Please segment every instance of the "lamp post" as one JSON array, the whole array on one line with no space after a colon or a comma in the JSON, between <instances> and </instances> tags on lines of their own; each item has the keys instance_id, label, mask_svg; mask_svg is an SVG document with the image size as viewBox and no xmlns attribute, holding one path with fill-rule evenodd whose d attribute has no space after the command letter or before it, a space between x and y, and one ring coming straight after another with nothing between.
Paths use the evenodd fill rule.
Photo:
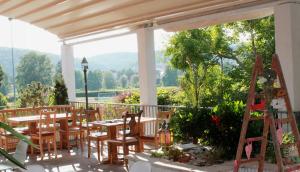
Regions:
<instances>
[{"instance_id":1,"label":"lamp post","mask_svg":"<svg viewBox=\"0 0 300 172\"><path fill-rule=\"evenodd\" d=\"M88 63L85 57L84 57L81 63L83 69L84 75L85 92L86 102L86 110L88 110L88 96L87 81L87 73L86 75L88 68Z\"/></svg>"}]
</instances>

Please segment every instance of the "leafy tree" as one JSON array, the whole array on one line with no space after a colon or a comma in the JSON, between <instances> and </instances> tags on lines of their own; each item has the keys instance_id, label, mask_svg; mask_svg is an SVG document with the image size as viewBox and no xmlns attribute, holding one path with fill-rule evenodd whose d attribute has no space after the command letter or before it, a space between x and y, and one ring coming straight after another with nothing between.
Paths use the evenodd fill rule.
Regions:
<instances>
[{"instance_id":1,"label":"leafy tree","mask_svg":"<svg viewBox=\"0 0 300 172\"><path fill-rule=\"evenodd\" d=\"M103 87L107 89L112 89L116 87L116 82L113 74L111 73L113 72L107 71L103 73Z\"/></svg>"},{"instance_id":2,"label":"leafy tree","mask_svg":"<svg viewBox=\"0 0 300 172\"><path fill-rule=\"evenodd\" d=\"M136 74L131 77L131 81L130 82L132 87L137 88L139 87L139 76Z\"/></svg>"},{"instance_id":3,"label":"leafy tree","mask_svg":"<svg viewBox=\"0 0 300 172\"><path fill-rule=\"evenodd\" d=\"M0 67L0 85L2 85L4 80L5 74L3 70L1 64Z\"/></svg>"},{"instance_id":4,"label":"leafy tree","mask_svg":"<svg viewBox=\"0 0 300 172\"><path fill-rule=\"evenodd\" d=\"M49 87L38 82L33 81L32 83L27 85L27 86L22 88L19 92L18 106L21 107L32 107L43 106L48 105L48 99Z\"/></svg>"},{"instance_id":5,"label":"leafy tree","mask_svg":"<svg viewBox=\"0 0 300 172\"><path fill-rule=\"evenodd\" d=\"M53 78L54 82L57 78L58 79L62 78L62 70L61 61L60 61L56 64L55 69L54 80Z\"/></svg>"},{"instance_id":6,"label":"leafy tree","mask_svg":"<svg viewBox=\"0 0 300 172\"><path fill-rule=\"evenodd\" d=\"M3 95L7 95L9 91L9 85L7 73L6 75L4 72L3 77L3 81L2 79L0 87L0 91Z\"/></svg>"},{"instance_id":7,"label":"leafy tree","mask_svg":"<svg viewBox=\"0 0 300 172\"><path fill-rule=\"evenodd\" d=\"M101 88L102 75L101 72L97 71L89 71L87 75L87 79L88 89L91 90L97 90Z\"/></svg>"},{"instance_id":8,"label":"leafy tree","mask_svg":"<svg viewBox=\"0 0 300 172\"><path fill-rule=\"evenodd\" d=\"M168 65L166 68L165 72L162 78L163 85L166 86L177 86L178 84L178 71L170 66Z\"/></svg>"},{"instance_id":9,"label":"leafy tree","mask_svg":"<svg viewBox=\"0 0 300 172\"><path fill-rule=\"evenodd\" d=\"M64 81L62 77L55 79L55 84L53 92L54 101L53 104L56 105L64 105L69 103L68 99L68 95L66 86Z\"/></svg>"},{"instance_id":10,"label":"leafy tree","mask_svg":"<svg viewBox=\"0 0 300 172\"><path fill-rule=\"evenodd\" d=\"M8 101L6 97L7 96L4 96L1 92L0 95L0 109L4 109L7 105Z\"/></svg>"},{"instance_id":11,"label":"leafy tree","mask_svg":"<svg viewBox=\"0 0 300 172\"><path fill-rule=\"evenodd\" d=\"M262 55L264 62L265 66L268 67L271 65L271 57L275 52L275 37L274 16L269 16L264 18L230 23L226 25L226 28L231 31L232 35L228 40L234 47L234 55L239 58L243 65L235 66L229 71L229 74L234 81L241 84L241 87L245 87L247 91L249 85L252 66L254 62L256 54Z\"/></svg>"},{"instance_id":12,"label":"leafy tree","mask_svg":"<svg viewBox=\"0 0 300 172\"><path fill-rule=\"evenodd\" d=\"M199 29L190 30L177 33L171 38L166 50L166 55L172 57L170 61L173 67L183 71L184 76L181 80L181 86L185 91L187 96L194 107L200 107L201 101L201 90L204 85L204 81L207 74L207 70L217 62L217 57L223 56L227 58L235 58L231 56L231 50L228 43L227 44L224 38L223 39L224 34L219 34L224 30L219 26L217 27L211 27Z\"/></svg>"},{"instance_id":13,"label":"leafy tree","mask_svg":"<svg viewBox=\"0 0 300 172\"><path fill-rule=\"evenodd\" d=\"M52 81L51 79L52 77L52 65L50 60L47 56L42 54L38 54L35 52L30 52L23 57L19 63L17 67L17 70L16 83L19 89L25 88L27 84L31 84L33 81L38 82L44 85L51 85Z\"/></svg>"},{"instance_id":14,"label":"leafy tree","mask_svg":"<svg viewBox=\"0 0 300 172\"><path fill-rule=\"evenodd\" d=\"M123 88L127 88L128 86L128 79L126 75L122 75L124 76L121 76L120 80L119 83L120 81L120 86Z\"/></svg>"},{"instance_id":15,"label":"leafy tree","mask_svg":"<svg viewBox=\"0 0 300 172\"><path fill-rule=\"evenodd\" d=\"M82 71L76 70L75 73L75 88L78 89L82 89L84 85L82 84L84 83L83 79L84 81L83 76L83 72Z\"/></svg>"}]
</instances>

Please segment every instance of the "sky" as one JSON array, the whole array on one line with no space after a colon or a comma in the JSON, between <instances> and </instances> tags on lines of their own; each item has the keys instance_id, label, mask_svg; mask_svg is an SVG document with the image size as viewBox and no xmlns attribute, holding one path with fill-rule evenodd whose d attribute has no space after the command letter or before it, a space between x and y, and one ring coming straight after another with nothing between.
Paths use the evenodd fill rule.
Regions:
<instances>
[{"instance_id":1,"label":"sky","mask_svg":"<svg viewBox=\"0 0 300 172\"><path fill-rule=\"evenodd\" d=\"M0 16L0 47L11 47L11 36L13 40L13 47L18 48L29 49L56 54L60 54L60 48L61 42L59 42L59 38L55 35L46 31L46 30L36 27L28 23L16 20L10 21L6 17ZM92 42L78 45L74 46L74 56L78 58L82 58L83 56L90 57L95 55L102 54L118 52L137 52L137 45L136 34L130 34L124 36ZM155 50L162 50L170 37L174 33L168 33L161 29L155 31Z\"/></svg>"}]
</instances>

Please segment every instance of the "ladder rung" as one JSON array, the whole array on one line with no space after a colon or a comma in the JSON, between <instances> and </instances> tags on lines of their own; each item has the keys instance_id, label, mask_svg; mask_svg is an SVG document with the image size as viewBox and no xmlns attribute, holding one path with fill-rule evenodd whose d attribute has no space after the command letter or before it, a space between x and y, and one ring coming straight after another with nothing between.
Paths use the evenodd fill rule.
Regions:
<instances>
[{"instance_id":1,"label":"ladder rung","mask_svg":"<svg viewBox=\"0 0 300 172\"><path fill-rule=\"evenodd\" d=\"M264 118L264 116L260 116L258 117L250 117L250 119L248 120L252 121L259 120L263 120Z\"/></svg>"},{"instance_id":2,"label":"ladder rung","mask_svg":"<svg viewBox=\"0 0 300 172\"><path fill-rule=\"evenodd\" d=\"M240 161L240 164L247 163L251 162L260 161L261 158L259 157L255 157L257 158L243 159Z\"/></svg>"},{"instance_id":3,"label":"ladder rung","mask_svg":"<svg viewBox=\"0 0 300 172\"><path fill-rule=\"evenodd\" d=\"M285 172L291 172L297 170L299 170L300 168L300 164L295 164L297 165L287 166L286 165Z\"/></svg>"},{"instance_id":4,"label":"ladder rung","mask_svg":"<svg viewBox=\"0 0 300 172\"><path fill-rule=\"evenodd\" d=\"M262 135L261 137L257 137L247 138L245 139L245 143L250 142L256 141L260 141L264 139L264 138Z\"/></svg>"}]
</instances>

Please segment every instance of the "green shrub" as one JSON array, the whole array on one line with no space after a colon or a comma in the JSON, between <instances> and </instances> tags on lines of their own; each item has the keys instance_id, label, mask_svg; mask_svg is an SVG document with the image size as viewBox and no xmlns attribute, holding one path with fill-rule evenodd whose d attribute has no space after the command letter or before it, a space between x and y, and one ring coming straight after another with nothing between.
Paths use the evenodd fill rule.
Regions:
<instances>
[{"instance_id":1,"label":"green shrub","mask_svg":"<svg viewBox=\"0 0 300 172\"><path fill-rule=\"evenodd\" d=\"M177 109L171 119L170 124L170 128L173 130L174 136L175 141L179 142L182 141L189 141L198 142L198 139L204 138L206 134L207 124L209 120L210 116L210 112L211 110L207 108L185 107L183 108Z\"/></svg>"},{"instance_id":2,"label":"green shrub","mask_svg":"<svg viewBox=\"0 0 300 172\"><path fill-rule=\"evenodd\" d=\"M4 109L7 105L8 101L6 96L4 96L1 92L0 94L0 109Z\"/></svg>"},{"instance_id":3,"label":"green shrub","mask_svg":"<svg viewBox=\"0 0 300 172\"><path fill-rule=\"evenodd\" d=\"M138 91L134 91L132 92L126 96L125 100L124 98L124 103L129 104L139 104L140 102L140 93Z\"/></svg>"},{"instance_id":4,"label":"green shrub","mask_svg":"<svg viewBox=\"0 0 300 172\"><path fill-rule=\"evenodd\" d=\"M239 101L224 100L217 106L211 109L209 108L199 108L201 109L190 107L182 108L178 109L172 117L171 122L171 127L174 133L174 138L176 142L185 141L200 141L200 143L209 145L214 147L215 149L222 148L223 152L222 158L231 159L235 157L235 155L239 140L243 117L244 113L245 105L243 102ZM246 137L254 137L261 136L262 134L263 121L256 121L249 124L249 126ZM258 143L253 143L253 153L257 153L260 147L259 147Z\"/></svg>"},{"instance_id":5,"label":"green shrub","mask_svg":"<svg viewBox=\"0 0 300 172\"><path fill-rule=\"evenodd\" d=\"M60 77L55 80L55 82L54 89L51 97L53 98L53 104L56 105L64 105L69 103L68 99L68 95L66 86L62 77Z\"/></svg>"},{"instance_id":6,"label":"green shrub","mask_svg":"<svg viewBox=\"0 0 300 172\"><path fill-rule=\"evenodd\" d=\"M158 88L157 91L157 97L158 105L183 105L185 102L184 94L178 88L174 87L170 88ZM139 104L140 102L140 92L136 91L132 91L132 92L129 93L129 92L119 94L116 99L119 103L135 104Z\"/></svg>"},{"instance_id":7,"label":"green shrub","mask_svg":"<svg viewBox=\"0 0 300 172\"><path fill-rule=\"evenodd\" d=\"M19 91L19 95L17 105L18 103L18 107L29 107L44 106L49 104L48 98L49 90L50 90L49 87L42 84L38 82L33 81L32 83L23 88Z\"/></svg>"},{"instance_id":8,"label":"green shrub","mask_svg":"<svg viewBox=\"0 0 300 172\"><path fill-rule=\"evenodd\" d=\"M220 147L224 149L224 158L231 159L235 157L235 155L239 141L240 133L242 125L244 112L245 108L245 104L241 101L224 100L217 106L212 109L212 115L219 118L219 125L217 125L213 121L209 122L207 136L207 140L209 144L215 147ZM257 137L262 135L263 121L255 121L249 123L246 138L253 137ZM259 150L259 144L255 142L253 144L253 154L257 153Z\"/></svg>"}]
</instances>

